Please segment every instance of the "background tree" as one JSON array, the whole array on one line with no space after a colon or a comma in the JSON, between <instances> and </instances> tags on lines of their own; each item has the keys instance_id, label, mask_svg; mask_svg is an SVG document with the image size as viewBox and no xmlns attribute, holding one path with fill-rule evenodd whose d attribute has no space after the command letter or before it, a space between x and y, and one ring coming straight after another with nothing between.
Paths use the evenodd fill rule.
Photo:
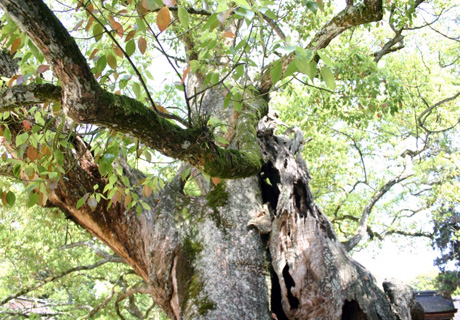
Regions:
<instances>
[{"instance_id":1,"label":"background tree","mask_svg":"<svg viewBox=\"0 0 460 320\"><path fill-rule=\"evenodd\" d=\"M395 319L390 305L370 274L347 254L368 236L379 239L390 234L432 236L425 226L407 227L421 219L415 215L431 213L457 200L457 148L454 140L458 118L455 37L435 25L451 26L443 17L455 10L447 3L363 1L337 10L332 3L314 2L299 2L244 1L227 2L123 1L0 1L3 12L1 33L3 90L0 95L3 152L1 173L10 179L3 182L2 203L12 207L18 196L10 181L22 181L27 206L57 207L68 217L105 243L145 282L132 290L113 279L113 293L87 308L94 314L114 297L131 297L138 292L148 293L169 317L199 319L231 318L252 319L293 319L366 317L370 319ZM279 108L281 118L302 128L307 134L307 144L298 128L287 126L275 115L267 115L269 108ZM451 46L439 46L420 29L441 33ZM331 216L333 225L313 202L314 195ZM311 163L313 180L310 192L310 176L301 154ZM136 311L130 299L124 315ZM415 39L404 52L404 39ZM384 152L384 162L370 165ZM418 44L433 51L416 51ZM166 64L173 74L164 78ZM18 295L13 293L1 302L5 303ZM114 258L106 253L100 263ZM417 19L420 8L427 13Z\"/></svg>"}]
</instances>

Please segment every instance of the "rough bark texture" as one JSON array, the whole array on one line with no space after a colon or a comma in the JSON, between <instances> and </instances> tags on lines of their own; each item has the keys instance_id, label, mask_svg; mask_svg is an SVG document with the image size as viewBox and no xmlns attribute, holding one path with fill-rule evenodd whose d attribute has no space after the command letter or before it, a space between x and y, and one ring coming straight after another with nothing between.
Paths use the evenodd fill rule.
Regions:
<instances>
[{"instance_id":1,"label":"rough bark texture","mask_svg":"<svg viewBox=\"0 0 460 320\"><path fill-rule=\"evenodd\" d=\"M62 99L63 110L73 121L107 127L120 132L128 132L150 147L172 157L183 160L213 176L236 179L221 182L200 197L194 198L183 194L183 183L181 172L159 193L145 200L152 207L138 215L132 210L127 210L123 200L109 207L107 201L100 201L95 209L85 205L76 210L77 201L86 194L93 192L95 183L102 190L107 182L99 175L96 162L80 138L72 137L73 149L62 149L64 174L50 189L47 205L59 207L73 220L107 244L143 278L154 301L173 319L346 319L396 319L384 294L375 284L374 278L348 255L338 240L329 221L314 203L309 189L307 169L300 156L302 141L301 133L293 129L282 136L274 136L275 119L266 118L260 124L257 138L256 124L269 110L265 99L245 99L243 110L233 122L232 145L228 148L219 147L206 127L184 129L166 120L139 102L127 97L113 95L99 87L78 47L62 25L41 0L0 0L0 5L45 55L62 87L46 86L15 87L0 92L0 112L25 104ZM381 2L366 1L359 16L357 6L348 8L321 31L318 36L324 46L347 27L378 19L381 13ZM223 101L209 91L203 102L203 108L218 114L223 111ZM118 161L133 186L143 178L143 174ZM19 121L9 126L13 138L23 130ZM3 141L11 154L20 157L14 145ZM0 172L11 170L11 166L2 166ZM272 84L262 84L265 93ZM288 137L293 132L294 140Z\"/></svg>"},{"instance_id":2,"label":"rough bark texture","mask_svg":"<svg viewBox=\"0 0 460 320\"><path fill-rule=\"evenodd\" d=\"M260 126L260 133L267 162L263 170L264 192L264 201L269 202L273 215L272 228L269 240L269 245L275 281L279 287L279 305L273 304L273 308L280 319L395 319L385 295L377 286L371 274L351 258L339 241L330 222L314 203L308 183L305 164L300 156L303 140L302 134L298 129L288 130L287 134L295 133L295 138L291 139L287 136L273 136L275 119L266 119Z\"/></svg>"}]
</instances>

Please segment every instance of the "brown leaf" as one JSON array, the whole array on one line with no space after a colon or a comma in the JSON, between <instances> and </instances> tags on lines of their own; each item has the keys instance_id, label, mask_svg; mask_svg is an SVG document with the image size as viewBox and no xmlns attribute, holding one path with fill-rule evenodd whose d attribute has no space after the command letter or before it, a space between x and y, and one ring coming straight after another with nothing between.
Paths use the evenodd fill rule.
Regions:
<instances>
[{"instance_id":1,"label":"brown leaf","mask_svg":"<svg viewBox=\"0 0 460 320\"><path fill-rule=\"evenodd\" d=\"M171 20L170 12L168 7L166 6L165 6L158 12L157 19L157 25L161 33L163 31L168 27Z\"/></svg>"},{"instance_id":2,"label":"brown leaf","mask_svg":"<svg viewBox=\"0 0 460 320\"><path fill-rule=\"evenodd\" d=\"M223 37L232 38L236 37L235 36L235 34L229 31L226 31L223 35Z\"/></svg>"},{"instance_id":3,"label":"brown leaf","mask_svg":"<svg viewBox=\"0 0 460 320\"><path fill-rule=\"evenodd\" d=\"M174 0L163 0L164 5L170 7L174 6L176 3L176 1Z\"/></svg>"},{"instance_id":4,"label":"brown leaf","mask_svg":"<svg viewBox=\"0 0 460 320\"><path fill-rule=\"evenodd\" d=\"M96 54L99 50L100 49L94 49L91 54L89 58L90 60L94 59L94 58Z\"/></svg>"},{"instance_id":5,"label":"brown leaf","mask_svg":"<svg viewBox=\"0 0 460 320\"><path fill-rule=\"evenodd\" d=\"M89 30L91 27L94 21L94 19L91 15L91 17L89 17L87 25L85 27L85 31L89 31Z\"/></svg>"},{"instance_id":6,"label":"brown leaf","mask_svg":"<svg viewBox=\"0 0 460 320\"><path fill-rule=\"evenodd\" d=\"M113 50L116 55L121 58L125 58L124 57L123 51L116 45L113 45Z\"/></svg>"},{"instance_id":7,"label":"brown leaf","mask_svg":"<svg viewBox=\"0 0 460 320\"><path fill-rule=\"evenodd\" d=\"M41 74L49 70L50 68L50 66L48 65L42 65L44 64L40 65L37 69L37 73Z\"/></svg>"},{"instance_id":8,"label":"brown leaf","mask_svg":"<svg viewBox=\"0 0 460 320\"><path fill-rule=\"evenodd\" d=\"M27 155L30 160L33 161L37 158L38 154L37 150L31 145L30 145L27 150Z\"/></svg>"},{"instance_id":9,"label":"brown leaf","mask_svg":"<svg viewBox=\"0 0 460 320\"><path fill-rule=\"evenodd\" d=\"M127 35L125 39L125 42L127 42L133 38L136 32L136 30L131 30Z\"/></svg>"},{"instance_id":10,"label":"brown leaf","mask_svg":"<svg viewBox=\"0 0 460 320\"><path fill-rule=\"evenodd\" d=\"M16 75L12 77L8 83L8 87L11 87L16 79L20 76L18 75Z\"/></svg>"},{"instance_id":11,"label":"brown leaf","mask_svg":"<svg viewBox=\"0 0 460 320\"><path fill-rule=\"evenodd\" d=\"M145 184L143 187L143 193L145 197L150 197L150 196L152 193L152 189L149 185Z\"/></svg>"},{"instance_id":12,"label":"brown leaf","mask_svg":"<svg viewBox=\"0 0 460 320\"><path fill-rule=\"evenodd\" d=\"M16 38L13 42L10 49L11 55L15 55L14 54L19 48L21 44L21 38Z\"/></svg>"},{"instance_id":13,"label":"brown leaf","mask_svg":"<svg viewBox=\"0 0 460 320\"><path fill-rule=\"evenodd\" d=\"M138 47L141 53L144 54L146 52L147 46L147 42L145 38L144 37L140 37L138 41Z\"/></svg>"},{"instance_id":14,"label":"brown leaf","mask_svg":"<svg viewBox=\"0 0 460 320\"><path fill-rule=\"evenodd\" d=\"M1 198L3 205L6 206L7 204L6 196L7 194L4 190L1 197Z\"/></svg>"},{"instance_id":15,"label":"brown leaf","mask_svg":"<svg viewBox=\"0 0 460 320\"><path fill-rule=\"evenodd\" d=\"M124 33L124 30L122 26L119 22L114 22L112 25L113 28L116 32L118 36L123 37Z\"/></svg>"},{"instance_id":16,"label":"brown leaf","mask_svg":"<svg viewBox=\"0 0 460 320\"><path fill-rule=\"evenodd\" d=\"M77 31L81 26L83 24L84 20L80 20L75 26L73 29L73 31Z\"/></svg>"},{"instance_id":17,"label":"brown leaf","mask_svg":"<svg viewBox=\"0 0 460 320\"><path fill-rule=\"evenodd\" d=\"M217 186L221 180L219 179L221 178L213 177L211 179L214 185Z\"/></svg>"},{"instance_id":18,"label":"brown leaf","mask_svg":"<svg viewBox=\"0 0 460 320\"><path fill-rule=\"evenodd\" d=\"M182 80L182 84L184 83L187 76L191 69L192 68L188 67L184 70Z\"/></svg>"},{"instance_id":19,"label":"brown leaf","mask_svg":"<svg viewBox=\"0 0 460 320\"><path fill-rule=\"evenodd\" d=\"M124 203L126 207L130 204L132 200L132 196L129 194L125 196Z\"/></svg>"},{"instance_id":20,"label":"brown leaf","mask_svg":"<svg viewBox=\"0 0 460 320\"><path fill-rule=\"evenodd\" d=\"M24 127L26 130L26 131L30 130L31 126L32 128L32 123L30 121L26 120L24 120L23 123Z\"/></svg>"},{"instance_id":21,"label":"brown leaf","mask_svg":"<svg viewBox=\"0 0 460 320\"><path fill-rule=\"evenodd\" d=\"M156 107L158 111L165 114L169 114L170 112L164 107L160 105L157 105Z\"/></svg>"}]
</instances>

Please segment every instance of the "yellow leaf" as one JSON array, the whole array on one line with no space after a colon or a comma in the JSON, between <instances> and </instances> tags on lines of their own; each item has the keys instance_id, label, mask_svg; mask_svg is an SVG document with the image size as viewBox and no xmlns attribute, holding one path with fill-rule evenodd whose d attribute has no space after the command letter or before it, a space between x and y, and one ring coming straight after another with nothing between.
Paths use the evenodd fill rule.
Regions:
<instances>
[{"instance_id":1,"label":"yellow leaf","mask_svg":"<svg viewBox=\"0 0 460 320\"><path fill-rule=\"evenodd\" d=\"M161 33L163 31L168 27L171 20L169 8L166 6L165 6L158 12L157 19L157 25Z\"/></svg>"},{"instance_id":2,"label":"yellow leaf","mask_svg":"<svg viewBox=\"0 0 460 320\"><path fill-rule=\"evenodd\" d=\"M144 37L140 37L138 41L138 47L141 53L144 54L146 51L147 46L147 42Z\"/></svg>"},{"instance_id":3,"label":"yellow leaf","mask_svg":"<svg viewBox=\"0 0 460 320\"><path fill-rule=\"evenodd\" d=\"M18 38L14 40L11 46L10 52L11 50L11 55L15 55L14 54L19 48L21 44L21 38Z\"/></svg>"}]
</instances>

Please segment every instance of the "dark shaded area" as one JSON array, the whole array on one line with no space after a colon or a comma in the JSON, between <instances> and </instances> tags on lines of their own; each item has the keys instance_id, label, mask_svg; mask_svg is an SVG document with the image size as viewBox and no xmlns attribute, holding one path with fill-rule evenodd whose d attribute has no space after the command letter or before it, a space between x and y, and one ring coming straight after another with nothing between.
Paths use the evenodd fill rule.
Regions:
<instances>
[{"instance_id":1,"label":"dark shaded area","mask_svg":"<svg viewBox=\"0 0 460 320\"><path fill-rule=\"evenodd\" d=\"M277 275L272 268L270 268L272 285L271 292L271 310L273 314L275 314L278 320L288 320L288 319L284 312L281 301L282 301L281 288L279 283L279 279Z\"/></svg>"},{"instance_id":2,"label":"dark shaded area","mask_svg":"<svg viewBox=\"0 0 460 320\"><path fill-rule=\"evenodd\" d=\"M289 268L288 264L286 264L282 272L284 280L286 285L288 297L288 301L290 305L291 309L297 309L299 305L299 301L296 297L292 295L291 290L291 288L295 287L295 283L293 279L290 275L289 272Z\"/></svg>"},{"instance_id":3,"label":"dark shaded area","mask_svg":"<svg viewBox=\"0 0 460 320\"><path fill-rule=\"evenodd\" d=\"M281 181L279 173L273 166L272 162L268 162L263 165L260 175L262 190L262 194L263 202L265 203L269 202L270 206L275 213L278 203L278 198L280 194L280 189L279 191L278 185Z\"/></svg>"},{"instance_id":4,"label":"dark shaded area","mask_svg":"<svg viewBox=\"0 0 460 320\"><path fill-rule=\"evenodd\" d=\"M346 300L343 306L343 310L341 320L367 320L367 318L364 313L359 306L359 304L354 300L350 301Z\"/></svg>"}]
</instances>

